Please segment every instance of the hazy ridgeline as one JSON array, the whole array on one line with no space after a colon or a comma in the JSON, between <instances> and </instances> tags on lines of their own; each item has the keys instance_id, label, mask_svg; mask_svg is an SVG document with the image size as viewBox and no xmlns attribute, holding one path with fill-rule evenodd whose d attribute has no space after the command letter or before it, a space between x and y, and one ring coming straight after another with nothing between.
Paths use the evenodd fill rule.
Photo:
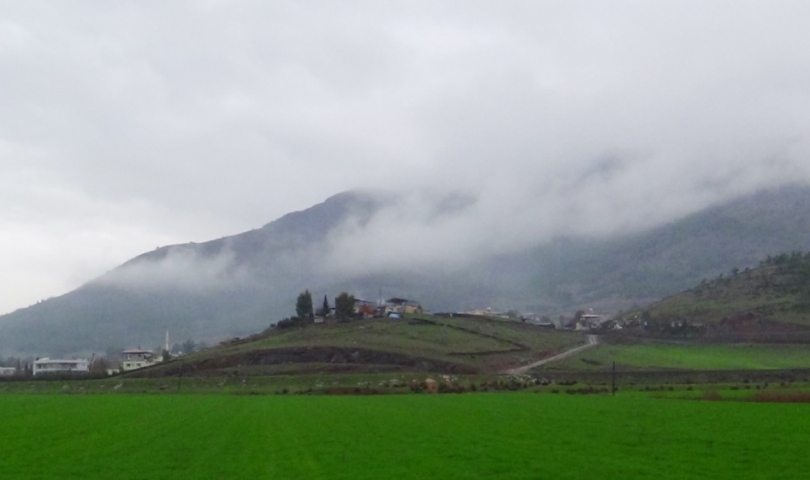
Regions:
<instances>
[{"instance_id":1,"label":"hazy ridgeline","mask_svg":"<svg viewBox=\"0 0 810 480\"><path fill-rule=\"evenodd\" d=\"M393 194L354 192L341 194L309 209L287 215L256 230L203 243L191 243L160 248L137 257L74 291L0 317L0 352L52 355L138 345L158 347L167 329L174 338L214 341L229 336L242 336L257 332L293 313L296 294L308 287L317 299L348 290L358 297L376 301L380 294L417 299L431 311L450 311L481 307L510 308L553 316L586 307L606 312L649 302L682 291L718 274L753 266L769 255L810 248L810 188L788 187L747 196L648 230L602 235L554 237L538 243L501 243L491 252L463 237L438 237L425 252L426 239L411 234L424 231L430 221L441 225L462 218L475 201L461 196L422 199L417 222L409 212L415 205ZM514 238L513 232L505 231L495 235Z\"/></svg>"}]
</instances>

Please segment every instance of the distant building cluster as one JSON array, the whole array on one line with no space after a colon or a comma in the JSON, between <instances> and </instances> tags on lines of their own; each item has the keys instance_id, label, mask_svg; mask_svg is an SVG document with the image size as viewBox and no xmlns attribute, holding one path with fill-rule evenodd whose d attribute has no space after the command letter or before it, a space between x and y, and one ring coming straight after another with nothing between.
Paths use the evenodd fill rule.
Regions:
<instances>
[{"instance_id":1,"label":"distant building cluster","mask_svg":"<svg viewBox=\"0 0 810 480\"><path fill-rule=\"evenodd\" d=\"M504 312L489 307L472 309L454 314L457 315L468 315L519 321L530 324L548 328L583 331L592 330L617 330L638 325L636 321L618 320L607 314L596 313L591 309L587 311L579 310L571 318L561 315L553 320L547 315L539 316L530 312L521 312L511 309Z\"/></svg>"},{"instance_id":2,"label":"distant building cluster","mask_svg":"<svg viewBox=\"0 0 810 480\"><path fill-rule=\"evenodd\" d=\"M400 318L405 315L420 314L425 312L422 306L418 301L402 298L395 297L381 302L374 302L358 298L354 298L353 314L356 319L364 319L388 317L389 318ZM336 314L334 306L327 312L320 311L314 318L314 323L323 323L331 318L335 318Z\"/></svg>"},{"instance_id":3,"label":"distant building cluster","mask_svg":"<svg viewBox=\"0 0 810 480\"><path fill-rule=\"evenodd\" d=\"M122 350L119 355L119 362L110 364L106 359L93 355L91 359L83 358L59 358L43 357L34 359L33 362L24 362L20 359L16 367L0 367L0 377L26 377L31 376L36 377L74 375L86 375L92 372L109 375L148 367L164 361L163 355L156 355L153 351L139 348ZM168 352L169 339L167 331L165 345L163 351Z\"/></svg>"}]
</instances>

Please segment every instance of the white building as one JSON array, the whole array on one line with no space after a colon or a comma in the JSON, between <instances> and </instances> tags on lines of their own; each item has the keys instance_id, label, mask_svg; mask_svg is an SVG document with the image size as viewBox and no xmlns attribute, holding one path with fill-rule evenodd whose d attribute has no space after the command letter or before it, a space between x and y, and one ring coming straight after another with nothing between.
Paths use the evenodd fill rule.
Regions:
<instances>
[{"instance_id":1,"label":"white building","mask_svg":"<svg viewBox=\"0 0 810 480\"><path fill-rule=\"evenodd\" d=\"M137 349L129 349L121 352L121 367L123 371L128 371L143 368L154 364L158 362L152 351Z\"/></svg>"},{"instance_id":2,"label":"white building","mask_svg":"<svg viewBox=\"0 0 810 480\"><path fill-rule=\"evenodd\" d=\"M5 377L14 376L16 372L16 368L12 367L0 367L0 377Z\"/></svg>"},{"instance_id":3,"label":"white building","mask_svg":"<svg viewBox=\"0 0 810 480\"><path fill-rule=\"evenodd\" d=\"M89 361L86 359L74 359L70 360L64 359L50 359L46 357L34 361L33 366L33 375L65 373L89 373Z\"/></svg>"}]
</instances>

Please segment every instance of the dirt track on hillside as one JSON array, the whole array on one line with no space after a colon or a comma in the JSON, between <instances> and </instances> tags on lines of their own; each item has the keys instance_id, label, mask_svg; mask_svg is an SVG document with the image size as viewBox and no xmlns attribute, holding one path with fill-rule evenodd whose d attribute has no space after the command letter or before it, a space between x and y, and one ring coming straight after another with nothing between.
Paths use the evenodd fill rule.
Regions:
<instances>
[{"instance_id":1,"label":"dirt track on hillside","mask_svg":"<svg viewBox=\"0 0 810 480\"><path fill-rule=\"evenodd\" d=\"M599 344L598 337L595 335L588 335L588 343L573 348L556 355L520 367L509 369L502 373L516 375L523 374L533 368L552 362L561 360L585 350L593 347Z\"/></svg>"}]
</instances>

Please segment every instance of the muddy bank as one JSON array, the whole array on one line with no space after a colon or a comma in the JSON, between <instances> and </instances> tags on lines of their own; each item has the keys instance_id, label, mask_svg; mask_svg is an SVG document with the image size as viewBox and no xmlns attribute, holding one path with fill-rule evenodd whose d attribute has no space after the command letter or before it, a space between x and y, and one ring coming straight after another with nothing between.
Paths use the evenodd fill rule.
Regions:
<instances>
[{"instance_id":1,"label":"muddy bank","mask_svg":"<svg viewBox=\"0 0 810 480\"><path fill-rule=\"evenodd\" d=\"M456 374L477 373L475 369L466 366L420 357L361 348L315 347L290 347L278 349L256 350L244 353L205 359L193 362L185 362L181 359L174 360L168 364L144 369L130 373L128 377L153 377L187 375L205 375L245 366L282 365L301 365L301 373L312 371L306 366L311 364L332 365L343 371L367 371L369 365L379 365L387 371L396 370L418 372L452 373Z\"/></svg>"}]
</instances>

